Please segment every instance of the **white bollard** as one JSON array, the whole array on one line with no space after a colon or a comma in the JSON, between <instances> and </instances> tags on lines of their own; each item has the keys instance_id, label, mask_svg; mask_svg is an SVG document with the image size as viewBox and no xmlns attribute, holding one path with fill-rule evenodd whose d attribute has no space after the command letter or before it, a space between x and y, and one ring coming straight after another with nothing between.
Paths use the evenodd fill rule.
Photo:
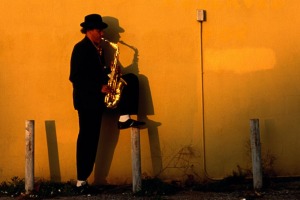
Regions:
<instances>
[{"instance_id":1,"label":"white bollard","mask_svg":"<svg viewBox=\"0 0 300 200\"><path fill-rule=\"evenodd\" d=\"M25 190L27 194L34 190L34 185L34 120L26 120L25 123Z\"/></svg>"},{"instance_id":2,"label":"white bollard","mask_svg":"<svg viewBox=\"0 0 300 200\"><path fill-rule=\"evenodd\" d=\"M141 190L142 186L141 169L141 158L140 139L140 129L138 128L131 128L131 145L132 163L132 175L133 193L135 193Z\"/></svg>"}]
</instances>

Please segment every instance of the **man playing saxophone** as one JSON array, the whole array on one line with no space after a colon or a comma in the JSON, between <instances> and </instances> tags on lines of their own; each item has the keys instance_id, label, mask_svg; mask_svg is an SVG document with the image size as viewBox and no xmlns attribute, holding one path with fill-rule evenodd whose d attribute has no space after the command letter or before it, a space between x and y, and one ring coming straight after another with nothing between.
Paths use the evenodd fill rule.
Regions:
<instances>
[{"instance_id":1,"label":"man playing saxophone","mask_svg":"<svg viewBox=\"0 0 300 200\"><path fill-rule=\"evenodd\" d=\"M77 140L76 154L77 166L77 188L79 193L83 194L88 192L87 178L91 175L95 161L101 127L102 115L106 107L104 101L106 94L112 93L112 88L108 87L109 75L111 71L110 67L105 67L104 53L99 45L104 35L103 30L109 26L102 21L102 17L96 13L85 16L84 22L79 25L82 27L81 32L86 36L74 46L71 57L70 68L70 74L69 79L72 83L73 89L73 104L78 113L79 125L79 132ZM136 115L138 111L138 98L139 84L137 76L133 74L127 74L122 76L126 84L123 88L122 95L118 104L118 108L120 115L117 125L119 129L123 129L131 127L139 127L146 123L131 119L129 115Z\"/></svg>"}]
</instances>

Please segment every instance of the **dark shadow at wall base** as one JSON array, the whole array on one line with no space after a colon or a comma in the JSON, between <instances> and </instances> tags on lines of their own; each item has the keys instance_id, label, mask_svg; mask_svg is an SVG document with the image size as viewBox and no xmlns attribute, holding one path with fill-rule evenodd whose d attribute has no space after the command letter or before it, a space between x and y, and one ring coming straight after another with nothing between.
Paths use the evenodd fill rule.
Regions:
<instances>
[{"instance_id":1,"label":"dark shadow at wall base","mask_svg":"<svg viewBox=\"0 0 300 200\"><path fill-rule=\"evenodd\" d=\"M47 120L46 122L45 120L45 125L47 141L48 153L49 162L50 176L50 180L54 182L60 182L61 180L61 176L59 163L59 159L58 148L56 130L55 121L53 120Z\"/></svg>"},{"instance_id":2,"label":"dark shadow at wall base","mask_svg":"<svg viewBox=\"0 0 300 200\"><path fill-rule=\"evenodd\" d=\"M107 178L111 165L112 162L115 149L118 142L119 136L119 130L117 127L118 116L117 112L110 112L108 111L103 114L101 131L100 135L98 148L94 171L94 184L97 185L103 185L107 184L106 178Z\"/></svg>"}]
</instances>

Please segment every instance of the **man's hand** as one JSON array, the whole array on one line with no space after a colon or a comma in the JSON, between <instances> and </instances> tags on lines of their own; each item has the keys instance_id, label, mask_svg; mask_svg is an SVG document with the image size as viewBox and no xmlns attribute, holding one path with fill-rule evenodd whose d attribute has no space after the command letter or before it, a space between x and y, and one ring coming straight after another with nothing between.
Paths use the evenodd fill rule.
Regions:
<instances>
[{"instance_id":1,"label":"man's hand","mask_svg":"<svg viewBox=\"0 0 300 200\"><path fill-rule=\"evenodd\" d=\"M111 91L109 87L107 86L109 85L103 85L101 91L103 93L109 93Z\"/></svg>"}]
</instances>

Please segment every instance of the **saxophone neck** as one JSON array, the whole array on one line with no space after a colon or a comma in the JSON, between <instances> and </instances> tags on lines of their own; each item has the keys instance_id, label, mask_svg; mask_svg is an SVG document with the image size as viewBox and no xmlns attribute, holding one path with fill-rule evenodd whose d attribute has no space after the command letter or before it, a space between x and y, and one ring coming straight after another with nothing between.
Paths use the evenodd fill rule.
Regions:
<instances>
[{"instance_id":1,"label":"saxophone neck","mask_svg":"<svg viewBox=\"0 0 300 200\"><path fill-rule=\"evenodd\" d=\"M116 50L120 49L119 48L117 44L118 43L114 43L104 38L102 38L100 39L110 44L110 46L114 48Z\"/></svg>"}]
</instances>

